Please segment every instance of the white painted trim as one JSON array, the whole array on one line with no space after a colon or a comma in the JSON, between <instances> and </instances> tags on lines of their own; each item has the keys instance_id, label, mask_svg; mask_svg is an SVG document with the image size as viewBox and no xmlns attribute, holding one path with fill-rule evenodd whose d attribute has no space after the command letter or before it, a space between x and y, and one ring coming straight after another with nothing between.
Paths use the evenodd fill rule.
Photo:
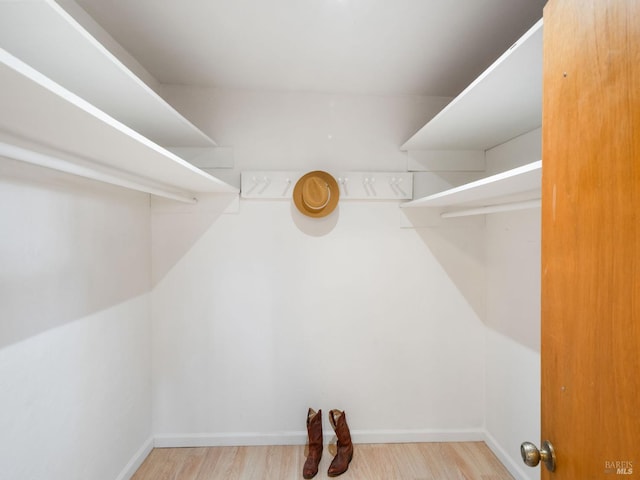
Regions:
<instances>
[{"instance_id":1,"label":"white painted trim","mask_svg":"<svg viewBox=\"0 0 640 480\"><path fill-rule=\"evenodd\" d=\"M155 438L155 447L162 448L201 447L226 446L247 446L270 445L293 445L304 444L306 437L306 432L300 431L293 431L289 432L265 433L212 433L190 434L175 434L157 435Z\"/></svg>"},{"instance_id":2,"label":"white painted trim","mask_svg":"<svg viewBox=\"0 0 640 480\"><path fill-rule=\"evenodd\" d=\"M392 171L388 172L374 171L333 171L329 172L335 179L338 185L340 200L404 200L413 198L413 174L409 172ZM306 172L302 171L271 171L265 170L255 171L241 171L241 198L246 199L283 199L290 200L296 184Z\"/></svg>"},{"instance_id":3,"label":"white painted trim","mask_svg":"<svg viewBox=\"0 0 640 480\"><path fill-rule=\"evenodd\" d=\"M485 436L484 440L489 448L515 479L526 480L530 478L521 466L502 448L494 437L490 433L485 431Z\"/></svg>"},{"instance_id":4,"label":"white painted trim","mask_svg":"<svg viewBox=\"0 0 640 480\"><path fill-rule=\"evenodd\" d=\"M456 442L479 441L484 440L484 431L480 429L448 430L421 429L419 430L368 430L364 431L352 430L351 433L352 438L355 443L406 443L429 442Z\"/></svg>"},{"instance_id":5,"label":"white painted trim","mask_svg":"<svg viewBox=\"0 0 640 480\"><path fill-rule=\"evenodd\" d=\"M154 446L160 448L195 447L224 446L286 445L304 445L307 438L307 431L287 431L289 432L266 433L230 433L176 434L159 435L155 437ZM458 430L440 430L426 429L424 430L352 430L351 435L354 443L397 443L485 441L485 432L480 429ZM327 445L333 437L333 432L325 432L324 438Z\"/></svg>"},{"instance_id":6,"label":"white painted trim","mask_svg":"<svg viewBox=\"0 0 640 480\"><path fill-rule=\"evenodd\" d=\"M150 453L154 447L154 437L149 437L144 443L138 451L134 455L116 478L116 480L130 480L135 473Z\"/></svg>"}]
</instances>

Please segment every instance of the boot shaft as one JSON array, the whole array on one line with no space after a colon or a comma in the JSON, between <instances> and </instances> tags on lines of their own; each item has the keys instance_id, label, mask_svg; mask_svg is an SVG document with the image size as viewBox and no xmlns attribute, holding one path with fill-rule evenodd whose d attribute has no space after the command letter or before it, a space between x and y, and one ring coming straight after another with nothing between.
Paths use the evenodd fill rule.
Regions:
<instances>
[{"instance_id":1,"label":"boot shaft","mask_svg":"<svg viewBox=\"0 0 640 480\"><path fill-rule=\"evenodd\" d=\"M329 417L330 423L335 433L338 440L338 446L342 446L351 445L352 443L349 429L344 411L336 410L331 410L329 413Z\"/></svg>"},{"instance_id":2,"label":"boot shaft","mask_svg":"<svg viewBox=\"0 0 640 480\"><path fill-rule=\"evenodd\" d=\"M315 411L309 407L307 418L307 428L308 434L309 446L318 446L322 447L323 440L322 419L322 410Z\"/></svg>"}]
</instances>

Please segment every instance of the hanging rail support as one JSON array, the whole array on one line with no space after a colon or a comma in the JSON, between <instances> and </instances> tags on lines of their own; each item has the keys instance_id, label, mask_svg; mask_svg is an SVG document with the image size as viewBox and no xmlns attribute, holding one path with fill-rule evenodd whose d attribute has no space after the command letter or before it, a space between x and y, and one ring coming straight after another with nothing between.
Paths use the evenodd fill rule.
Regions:
<instances>
[{"instance_id":1,"label":"hanging rail support","mask_svg":"<svg viewBox=\"0 0 640 480\"><path fill-rule=\"evenodd\" d=\"M539 199L527 201L516 202L487 206L447 212L441 213L441 218L451 218L495 213L538 208L541 206L541 200Z\"/></svg>"},{"instance_id":2,"label":"hanging rail support","mask_svg":"<svg viewBox=\"0 0 640 480\"><path fill-rule=\"evenodd\" d=\"M125 178L125 173L103 167L94 167L83 165L76 159L69 161L56 157L2 142L0 142L0 156L10 158L43 167L86 178L166 198L192 204L198 203L196 198L185 193L172 192L159 187L145 184ZM82 160L82 164L87 164L87 161Z\"/></svg>"}]
</instances>

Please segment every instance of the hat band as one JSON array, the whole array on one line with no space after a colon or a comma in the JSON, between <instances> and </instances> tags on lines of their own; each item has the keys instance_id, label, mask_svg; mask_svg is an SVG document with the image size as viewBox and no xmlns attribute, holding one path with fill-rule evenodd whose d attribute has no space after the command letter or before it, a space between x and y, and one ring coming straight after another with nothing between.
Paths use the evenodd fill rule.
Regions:
<instances>
[{"instance_id":1,"label":"hat band","mask_svg":"<svg viewBox=\"0 0 640 480\"><path fill-rule=\"evenodd\" d=\"M321 205L319 206L313 206L308 203L304 198L304 196L302 199L306 207L310 209L311 210L317 211L321 210L326 207L329 203L331 198L331 190L328 184L327 185L327 193L328 193L326 201Z\"/></svg>"}]
</instances>

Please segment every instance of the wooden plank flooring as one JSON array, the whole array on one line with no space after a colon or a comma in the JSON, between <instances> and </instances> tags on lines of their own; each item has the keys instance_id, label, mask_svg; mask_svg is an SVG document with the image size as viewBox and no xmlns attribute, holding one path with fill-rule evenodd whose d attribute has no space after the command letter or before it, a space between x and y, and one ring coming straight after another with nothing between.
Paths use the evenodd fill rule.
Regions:
<instances>
[{"instance_id":1,"label":"wooden plank flooring","mask_svg":"<svg viewBox=\"0 0 640 480\"><path fill-rule=\"evenodd\" d=\"M354 457L348 471L338 478L345 480L510 480L514 479L483 442L466 442L460 443L355 444ZM249 447L165 448L153 450L131 479L135 480L297 480L302 478L302 467L305 459L303 446L253 446ZM314 479L323 480L330 478L326 472L333 457L325 445L318 475Z\"/></svg>"}]
</instances>

